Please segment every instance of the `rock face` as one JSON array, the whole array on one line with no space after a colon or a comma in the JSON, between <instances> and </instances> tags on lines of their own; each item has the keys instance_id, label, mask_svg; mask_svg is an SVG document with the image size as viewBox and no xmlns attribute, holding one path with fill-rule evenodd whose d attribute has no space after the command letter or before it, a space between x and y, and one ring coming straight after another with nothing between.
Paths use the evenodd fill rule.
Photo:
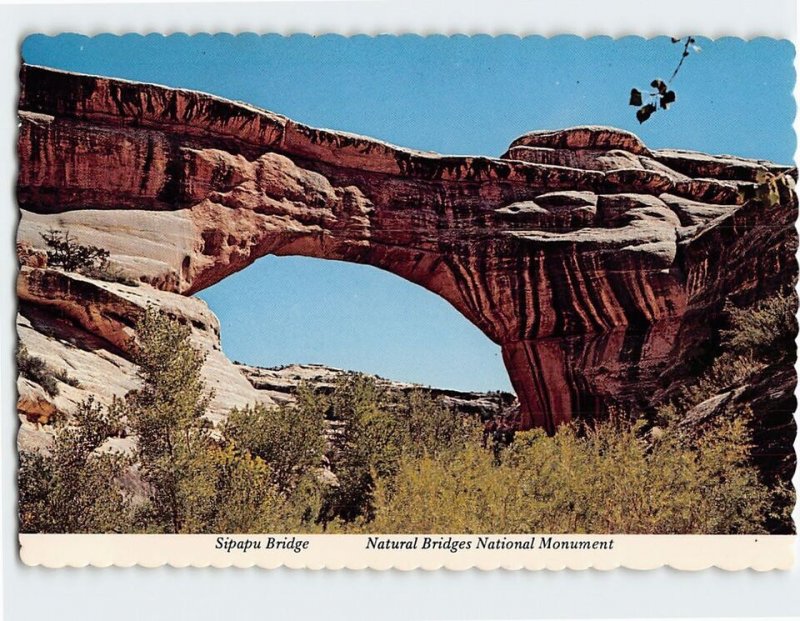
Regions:
<instances>
[{"instance_id":1,"label":"rock face","mask_svg":"<svg viewBox=\"0 0 800 621\"><path fill-rule=\"evenodd\" d=\"M184 297L207 287L268 254L308 256L369 264L394 273L443 297L502 348L503 357L521 406L521 427L542 426L550 431L573 416L594 414L607 399L638 399L704 335L705 328L728 296L744 302L795 278L796 198L785 183L774 206L748 199L762 181L791 172L767 162L678 151L650 150L635 135L616 129L589 127L530 133L515 140L502 158L446 156L404 149L372 139L305 126L278 115L200 93L25 66L21 74L18 199L23 212L17 241L41 249L40 232L50 227L68 229L79 241L108 248L114 265L159 290ZM118 327L82 316L82 311L65 301L58 308L73 313L80 326L119 347ZM21 299L46 305L36 280L57 277L31 268L21 286ZM130 296L113 290L114 297L130 304Z\"/></svg>"},{"instance_id":2,"label":"rock face","mask_svg":"<svg viewBox=\"0 0 800 621\"><path fill-rule=\"evenodd\" d=\"M305 383L322 393L330 393L335 389L337 380L350 372L322 365L304 364L295 364L271 368L266 368L234 363L257 391L275 403L294 403L297 390L301 384ZM390 397L403 395L415 390L422 390L448 407L463 415L475 415L485 419L497 414L505 414L514 400L514 396L507 393L492 393L468 392L433 388L405 382L392 381L381 377L367 375L375 380L378 388L385 390Z\"/></svg>"},{"instance_id":3,"label":"rock face","mask_svg":"<svg viewBox=\"0 0 800 621\"><path fill-rule=\"evenodd\" d=\"M24 448L45 444L47 440L38 426L71 413L76 405L91 395L101 403L109 404L115 396L121 397L139 385L134 364L130 360L133 332L132 327L148 306L156 306L182 323L190 325L193 344L207 356L202 375L208 387L215 392L207 416L216 423L233 406L241 407L258 401L271 405L275 403L267 394L257 390L221 351L218 320L201 300L155 289L145 284L136 287L93 280L78 274L45 268L33 268L22 266L17 283L19 302L17 326L20 341L31 355L43 359L53 370L63 370L79 384L75 387L59 381L57 396L47 395L38 385L20 377L17 384L19 393L18 408L22 422L19 443Z\"/></svg>"}]
</instances>

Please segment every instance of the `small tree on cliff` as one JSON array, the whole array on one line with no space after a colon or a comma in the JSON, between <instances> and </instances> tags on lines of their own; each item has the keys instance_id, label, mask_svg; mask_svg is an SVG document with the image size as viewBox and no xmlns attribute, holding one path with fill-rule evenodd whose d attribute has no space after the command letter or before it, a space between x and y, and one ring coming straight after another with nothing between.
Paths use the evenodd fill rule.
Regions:
<instances>
[{"instance_id":1,"label":"small tree on cliff","mask_svg":"<svg viewBox=\"0 0 800 621\"><path fill-rule=\"evenodd\" d=\"M94 246L79 244L69 232L52 229L41 235L47 247L48 266L60 267L68 271L79 271L83 269L106 268L110 254L107 250Z\"/></svg>"}]
</instances>

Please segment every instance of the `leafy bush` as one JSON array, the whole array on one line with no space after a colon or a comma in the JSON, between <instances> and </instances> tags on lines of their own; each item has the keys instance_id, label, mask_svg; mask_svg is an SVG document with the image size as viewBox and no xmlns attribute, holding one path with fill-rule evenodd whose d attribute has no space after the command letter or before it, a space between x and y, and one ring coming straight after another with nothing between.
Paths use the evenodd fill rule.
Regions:
<instances>
[{"instance_id":1,"label":"leafy bush","mask_svg":"<svg viewBox=\"0 0 800 621\"><path fill-rule=\"evenodd\" d=\"M141 386L105 409L91 400L80 405L73 424L58 428L50 454L22 453L20 473L20 518L26 532L150 532L154 533L299 531L318 514L318 492L305 483L297 483L290 498L277 487L270 463L240 447L231 439L221 438L204 418L211 395L200 376L204 358L190 343L190 328L150 308L138 323L135 354ZM110 437L132 434L137 443L128 458L101 450L102 444ZM122 482L123 477L138 479L146 491L144 498L131 498Z\"/></svg>"},{"instance_id":2,"label":"leafy bush","mask_svg":"<svg viewBox=\"0 0 800 621\"><path fill-rule=\"evenodd\" d=\"M785 364L787 357L793 360L795 352L794 339L797 333L797 321L795 315L797 307L797 299L794 293L786 295L778 294L762 300L748 307L737 307L728 303L725 308L729 326L720 330L721 342L721 351L693 383L685 387L672 403L662 405L657 409L660 419L678 420L683 413L699 403L733 388L747 384L755 376L774 365Z\"/></svg>"},{"instance_id":3,"label":"leafy bush","mask_svg":"<svg viewBox=\"0 0 800 621\"><path fill-rule=\"evenodd\" d=\"M421 390L417 389L409 393L395 413L404 428L402 441L404 453L416 456L428 455L437 457L462 448L469 443L478 441L478 429L475 419L464 416L455 409L446 407L441 400L435 399Z\"/></svg>"},{"instance_id":4,"label":"leafy bush","mask_svg":"<svg viewBox=\"0 0 800 621\"><path fill-rule=\"evenodd\" d=\"M61 369L62 370L57 370L54 374L55 379L70 386L77 388L81 387L80 383L77 379L73 377L68 374L67 370Z\"/></svg>"},{"instance_id":5,"label":"leafy bush","mask_svg":"<svg viewBox=\"0 0 800 621\"><path fill-rule=\"evenodd\" d=\"M216 483L216 492L213 497L214 509L208 524L200 524L191 532L238 533L297 532L309 529L308 523L316 515L315 511L318 507L318 495L313 491L308 494L305 486L299 485L293 489L291 495L283 493L273 484L274 476L268 463L246 451L241 452L230 442L211 451L208 457L215 466L213 476Z\"/></svg>"},{"instance_id":6,"label":"leafy bush","mask_svg":"<svg viewBox=\"0 0 800 621\"><path fill-rule=\"evenodd\" d=\"M20 519L26 532L142 532L165 533L216 532L420 532L763 533L781 491L766 488L750 461L750 434L745 412L713 421L700 436L686 440L677 424L685 404L672 403L673 415L659 433L645 434L641 423L628 423L620 417L588 427L565 426L551 438L541 431L521 432L498 460L480 445L478 420L463 417L423 393L413 391L398 401L371 378L356 374L341 377L331 395L320 395L302 386L296 404L271 409L258 405L232 411L226 424L215 430L205 418L211 396L200 376L204 357L190 342L190 327L149 308L137 325L135 356L141 386L105 409L90 401L80 407L73 425L59 425L50 455L22 453L20 472ZM741 380L761 354L752 336L786 315L758 307L758 321L733 315L737 333L725 336L725 344L737 343L686 396L687 403L720 385ZM136 437L135 448L127 458L101 449L108 438L125 434ZM139 480L145 497L132 498L122 483L123 478ZM337 481L324 484L319 469L326 455ZM41 373L41 363L27 363Z\"/></svg>"},{"instance_id":7,"label":"leafy bush","mask_svg":"<svg viewBox=\"0 0 800 621\"><path fill-rule=\"evenodd\" d=\"M741 355L725 352L714 360L708 370L699 377L695 383L685 387L682 392L681 399L683 409L688 409L701 402L725 391L743 384L753 375L763 370L767 366L749 355Z\"/></svg>"},{"instance_id":8,"label":"leafy bush","mask_svg":"<svg viewBox=\"0 0 800 621\"><path fill-rule=\"evenodd\" d=\"M721 331L722 338L727 348L735 352L762 358L779 356L784 353L794 351L793 343L797 332L797 296L793 293L788 295L775 295L760 301L750 307L742 308L727 304L725 310L729 318L730 328Z\"/></svg>"},{"instance_id":9,"label":"leafy bush","mask_svg":"<svg viewBox=\"0 0 800 621\"><path fill-rule=\"evenodd\" d=\"M334 520L346 523L370 521L374 516L374 497L376 481L380 481L389 486L404 457L413 458L429 455L438 457L459 449L471 440L477 441L475 421L465 417L419 390L414 390L397 401L378 385L374 378L360 374L346 374L339 378L335 389L327 401L330 417L341 425L341 432L334 440L332 468L339 485L328 490L319 520L326 526Z\"/></svg>"},{"instance_id":10,"label":"leafy bush","mask_svg":"<svg viewBox=\"0 0 800 621\"><path fill-rule=\"evenodd\" d=\"M305 475L322 464L325 447L324 424L324 410L308 386L300 386L297 405L284 405L271 409L261 404L232 410L223 429L223 435L239 448L269 464L273 483L282 491L286 492L294 489Z\"/></svg>"},{"instance_id":11,"label":"leafy bush","mask_svg":"<svg viewBox=\"0 0 800 621\"><path fill-rule=\"evenodd\" d=\"M91 398L79 405L71 425L64 422L58 423L53 443L47 456L41 453L21 452L18 475L20 532L73 533L125 532L131 528L126 519L130 509L130 497L123 492L119 482L129 464L129 459L119 454L98 451L102 444L119 430L105 410Z\"/></svg>"},{"instance_id":12,"label":"leafy bush","mask_svg":"<svg viewBox=\"0 0 800 621\"><path fill-rule=\"evenodd\" d=\"M373 379L359 374L353 374L339 379L337 386L329 400L329 416L341 424L341 434L334 439L333 463L332 468L339 484L328 491L318 520L325 525L336 519L351 522L357 519L372 519L372 501L375 478L379 476L392 476L401 454L401 439L402 428L397 419L388 412L386 394Z\"/></svg>"},{"instance_id":13,"label":"leafy bush","mask_svg":"<svg viewBox=\"0 0 800 621\"><path fill-rule=\"evenodd\" d=\"M763 532L763 519L769 503L769 493L758 481L755 471L747 465L748 436L742 421L726 424L705 437L696 449L685 448L667 435L651 449L641 439L637 425L622 429L615 423L602 423L589 433L579 433L576 427L565 426L551 439L541 431L523 432L505 454L501 465L495 466L491 454L472 445L444 460L427 457L404 459L391 489L381 481L376 488L375 519L367 527L372 532L413 533L750 533Z\"/></svg>"}]
</instances>

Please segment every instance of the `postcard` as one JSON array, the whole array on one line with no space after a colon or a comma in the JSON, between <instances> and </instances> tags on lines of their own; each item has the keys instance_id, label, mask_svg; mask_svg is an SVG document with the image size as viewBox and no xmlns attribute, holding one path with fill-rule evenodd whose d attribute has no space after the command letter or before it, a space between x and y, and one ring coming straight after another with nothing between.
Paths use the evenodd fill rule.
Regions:
<instances>
[{"instance_id":1,"label":"postcard","mask_svg":"<svg viewBox=\"0 0 800 621\"><path fill-rule=\"evenodd\" d=\"M235 566L375 569L568 568L788 569L794 554L797 264L793 43L782 39L705 38L702 33L651 38L475 36L102 35L30 35L22 42L19 80L17 280L18 498L20 555L25 564L51 566Z\"/></svg>"}]
</instances>

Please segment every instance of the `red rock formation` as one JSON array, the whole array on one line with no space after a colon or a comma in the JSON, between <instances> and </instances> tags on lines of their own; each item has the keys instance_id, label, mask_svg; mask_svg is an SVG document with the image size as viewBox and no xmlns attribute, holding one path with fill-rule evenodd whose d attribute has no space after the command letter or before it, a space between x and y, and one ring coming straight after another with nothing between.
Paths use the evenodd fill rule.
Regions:
<instances>
[{"instance_id":1,"label":"red rock formation","mask_svg":"<svg viewBox=\"0 0 800 621\"><path fill-rule=\"evenodd\" d=\"M697 316L717 310L726 296L771 286L794 275L795 195L786 191L770 214L746 199L762 180L788 171L771 163L685 152L649 150L634 134L594 126L528 134L516 140L503 158L445 156L400 148L373 139L309 127L262 110L199 93L26 66L21 75L18 200L23 211L20 238L55 219L84 227L84 235L103 235L114 260L155 286L188 295L209 286L267 254L301 255L369 264L397 274L443 297L499 345L523 411L522 425L553 428L580 412L594 413L606 398L642 395L697 329Z\"/></svg>"}]
</instances>

